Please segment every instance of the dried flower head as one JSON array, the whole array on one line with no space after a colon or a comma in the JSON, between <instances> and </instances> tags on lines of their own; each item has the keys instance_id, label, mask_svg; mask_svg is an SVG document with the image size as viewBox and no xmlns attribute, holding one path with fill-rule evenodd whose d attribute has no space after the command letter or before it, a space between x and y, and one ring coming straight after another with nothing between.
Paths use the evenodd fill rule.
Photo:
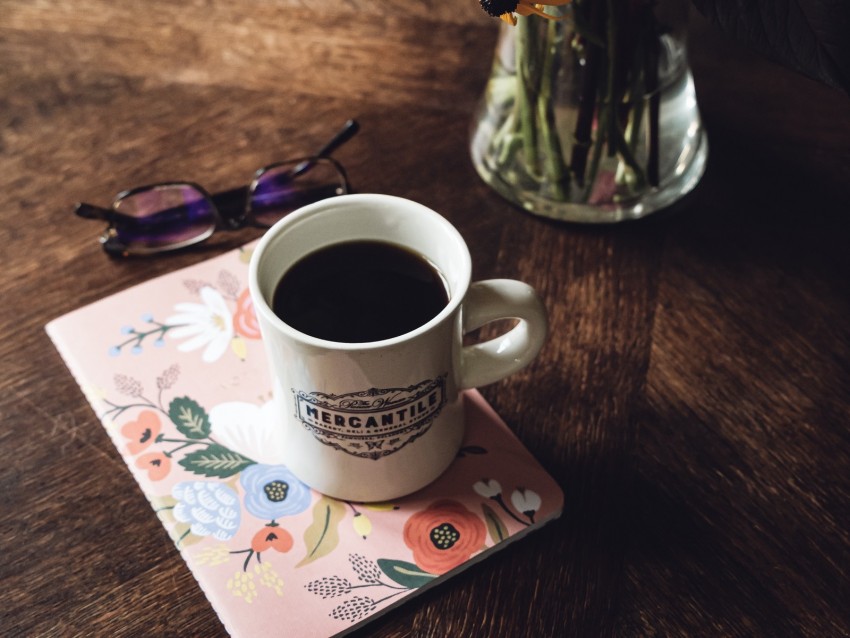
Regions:
<instances>
[{"instance_id":1,"label":"dried flower head","mask_svg":"<svg viewBox=\"0 0 850 638\"><path fill-rule=\"evenodd\" d=\"M193 294L200 294L201 289L208 287L213 287L207 282L202 280L192 279L188 279L183 281L184 285L189 292Z\"/></svg>"},{"instance_id":2,"label":"dried flower head","mask_svg":"<svg viewBox=\"0 0 850 638\"><path fill-rule=\"evenodd\" d=\"M121 374L116 374L113 378L117 390L123 395L133 397L141 397L143 390L141 383L133 377Z\"/></svg>"},{"instance_id":3,"label":"dried flower head","mask_svg":"<svg viewBox=\"0 0 850 638\"><path fill-rule=\"evenodd\" d=\"M236 297L238 295L240 288L240 281L234 274L227 270L223 270L219 273L218 280L218 287L223 293L232 297Z\"/></svg>"},{"instance_id":4,"label":"dried flower head","mask_svg":"<svg viewBox=\"0 0 850 638\"><path fill-rule=\"evenodd\" d=\"M518 4L518 0L480 0L481 6L486 13L492 17L498 17L505 13L512 12L516 10Z\"/></svg>"},{"instance_id":5,"label":"dried flower head","mask_svg":"<svg viewBox=\"0 0 850 638\"><path fill-rule=\"evenodd\" d=\"M537 2L531 2L528 0L479 0L482 9L489 15L493 17L498 17L509 24L516 25L516 14L524 16L537 15L544 18L552 20L558 20L562 18L545 13L540 7L545 6L560 6L569 4L572 0L541 0Z\"/></svg>"},{"instance_id":6,"label":"dried flower head","mask_svg":"<svg viewBox=\"0 0 850 638\"><path fill-rule=\"evenodd\" d=\"M376 584L380 583L382 573L377 564L361 555L355 554L349 554L349 561L353 569L361 581L368 583Z\"/></svg>"},{"instance_id":7,"label":"dried flower head","mask_svg":"<svg viewBox=\"0 0 850 638\"><path fill-rule=\"evenodd\" d=\"M159 390L163 390L171 388L176 381L179 375L180 369L178 364L174 364L166 369L157 379L157 386Z\"/></svg>"}]
</instances>

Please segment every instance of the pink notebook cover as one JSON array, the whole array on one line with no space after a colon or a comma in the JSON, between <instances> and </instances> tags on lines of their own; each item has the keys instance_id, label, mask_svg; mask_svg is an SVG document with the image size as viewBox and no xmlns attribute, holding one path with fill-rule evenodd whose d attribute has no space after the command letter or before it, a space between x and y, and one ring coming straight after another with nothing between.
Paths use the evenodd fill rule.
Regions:
<instances>
[{"instance_id":1,"label":"pink notebook cover","mask_svg":"<svg viewBox=\"0 0 850 638\"><path fill-rule=\"evenodd\" d=\"M269 375L247 287L247 266L252 245L147 282L60 317L47 325L47 332L230 635L235 636L332 636L347 633L561 515L563 492L476 391L465 393L467 431L464 446L450 469L429 487L392 503L364 504L333 500L307 488L275 461L282 442L273 417Z\"/></svg>"}]
</instances>

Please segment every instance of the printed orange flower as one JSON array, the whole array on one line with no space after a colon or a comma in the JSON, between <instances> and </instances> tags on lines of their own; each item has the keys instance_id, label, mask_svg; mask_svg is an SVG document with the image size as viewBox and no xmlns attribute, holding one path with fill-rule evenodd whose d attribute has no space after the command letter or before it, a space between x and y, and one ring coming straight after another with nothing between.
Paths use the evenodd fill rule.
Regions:
<instances>
[{"instance_id":1,"label":"printed orange flower","mask_svg":"<svg viewBox=\"0 0 850 638\"><path fill-rule=\"evenodd\" d=\"M406 522L403 533L405 543L413 552L414 562L423 570L432 574L442 574L464 563L474 553L482 548L486 535L485 525L480 518L457 501L443 500L432 504L426 509L415 514Z\"/></svg>"},{"instance_id":2,"label":"printed orange flower","mask_svg":"<svg viewBox=\"0 0 850 638\"><path fill-rule=\"evenodd\" d=\"M237 301L237 308L233 317L233 324L235 332L245 338L250 339L258 339L261 337L258 323L251 298L248 289L245 289L239 297Z\"/></svg>"},{"instance_id":3,"label":"printed orange flower","mask_svg":"<svg viewBox=\"0 0 850 638\"><path fill-rule=\"evenodd\" d=\"M158 415L154 411L146 410L139 414L138 418L125 424L121 428L121 433L128 441L127 450L130 455L136 455L144 450L153 443L160 432L161 428L161 423Z\"/></svg>"},{"instance_id":4,"label":"printed orange flower","mask_svg":"<svg viewBox=\"0 0 850 638\"><path fill-rule=\"evenodd\" d=\"M256 533L252 539L251 545L251 549L258 554L270 548L278 552L285 553L289 551L293 546L294 542L290 533L286 530L276 524L270 524L265 526Z\"/></svg>"},{"instance_id":5,"label":"printed orange flower","mask_svg":"<svg viewBox=\"0 0 850 638\"><path fill-rule=\"evenodd\" d=\"M274 550L281 553L285 553L291 550L294 544L292 535L286 530L273 521L254 534L249 548L241 550L236 550L229 552L232 554L247 554L246 558L243 564L243 571L247 571L249 565L252 558L256 555L258 563L262 564L261 561L261 553L270 549Z\"/></svg>"},{"instance_id":6,"label":"printed orange flower","mask_svg":"<svg viewBox=\"0 0 850 638\"><path fill-rule=\"evenodd\" d=\"M171 462L170 458L161 452L149 452L139 457L135 462L136 467L147 470L149 478L153 481L158 481L164 479L168 474L170 470Z\"/></svg>"}]
</instances>

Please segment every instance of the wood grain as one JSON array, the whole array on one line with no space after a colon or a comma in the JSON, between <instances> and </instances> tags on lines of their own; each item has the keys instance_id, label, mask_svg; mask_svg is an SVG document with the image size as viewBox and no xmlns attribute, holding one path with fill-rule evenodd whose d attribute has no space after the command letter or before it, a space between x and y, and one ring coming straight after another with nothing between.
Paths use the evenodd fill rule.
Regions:
<instances>
[{"instance_id":1,"label":"wood grain","mask_svg":"<svg viewBox=\"0 0 850 638\"><path fill-rule=\"evenodd\" d=\"M361 636L850 636L850 473L850 232L850 104L847 97L765 62L722 39L694 15L690 54L711 145L708 174L695 194L676 210L639 223L607 228L578 227L539 220L508 205L480 182L468 160L468 125L488 74L497 27L471 2L263 1L0 1L0 242L3 264L0 315L0 575L3 585L0 621L3 636L225 636L225 632L44 333L44 323L81 305L239 245L255 236L251 230L218 236L203 249L151 260L109 261L96 245L99 228L70 214L73 201L104 203L125 187L169 179L192 179L215 191L244 183L259 165L317 148L347 118L358 117L363 130L338 153L359 192L385 192L415 199L445 214L468 238L477 277L516 277L540 289L550 313L552 336L532 367L482 392L567 493L561 520L361 630Z\"/></svg>"}]
</instances>

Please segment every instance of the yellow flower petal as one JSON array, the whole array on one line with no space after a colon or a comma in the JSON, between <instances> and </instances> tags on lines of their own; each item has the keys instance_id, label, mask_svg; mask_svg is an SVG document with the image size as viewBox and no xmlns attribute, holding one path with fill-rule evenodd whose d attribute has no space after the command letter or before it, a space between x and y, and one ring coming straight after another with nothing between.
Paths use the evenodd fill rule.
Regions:
<instances>
[{"instance_id":1,"label":"yellow flower petal","mask_svg":"<svg viewBox=\"0 0 850 638\"><path fill-rule=\"evenodd\" d=\"M232 338L231 344L231 348L238 358L244 361L247 356L247 346L245 340L237 335Z\"/></svg>"},{"instance_id":2,"label":"yellow flower petal","mask_svg":"<svg viewBox=\"0 0 850 638\"><path fill-rule=\"evenodd\" d=\"M536 15L543 18L551 20L559 20L563 19L563 16L554 16L546 13L534 6L521 3L516 7L515 12L522 16L527 16Z\"/></svg>"}]
</instances>

